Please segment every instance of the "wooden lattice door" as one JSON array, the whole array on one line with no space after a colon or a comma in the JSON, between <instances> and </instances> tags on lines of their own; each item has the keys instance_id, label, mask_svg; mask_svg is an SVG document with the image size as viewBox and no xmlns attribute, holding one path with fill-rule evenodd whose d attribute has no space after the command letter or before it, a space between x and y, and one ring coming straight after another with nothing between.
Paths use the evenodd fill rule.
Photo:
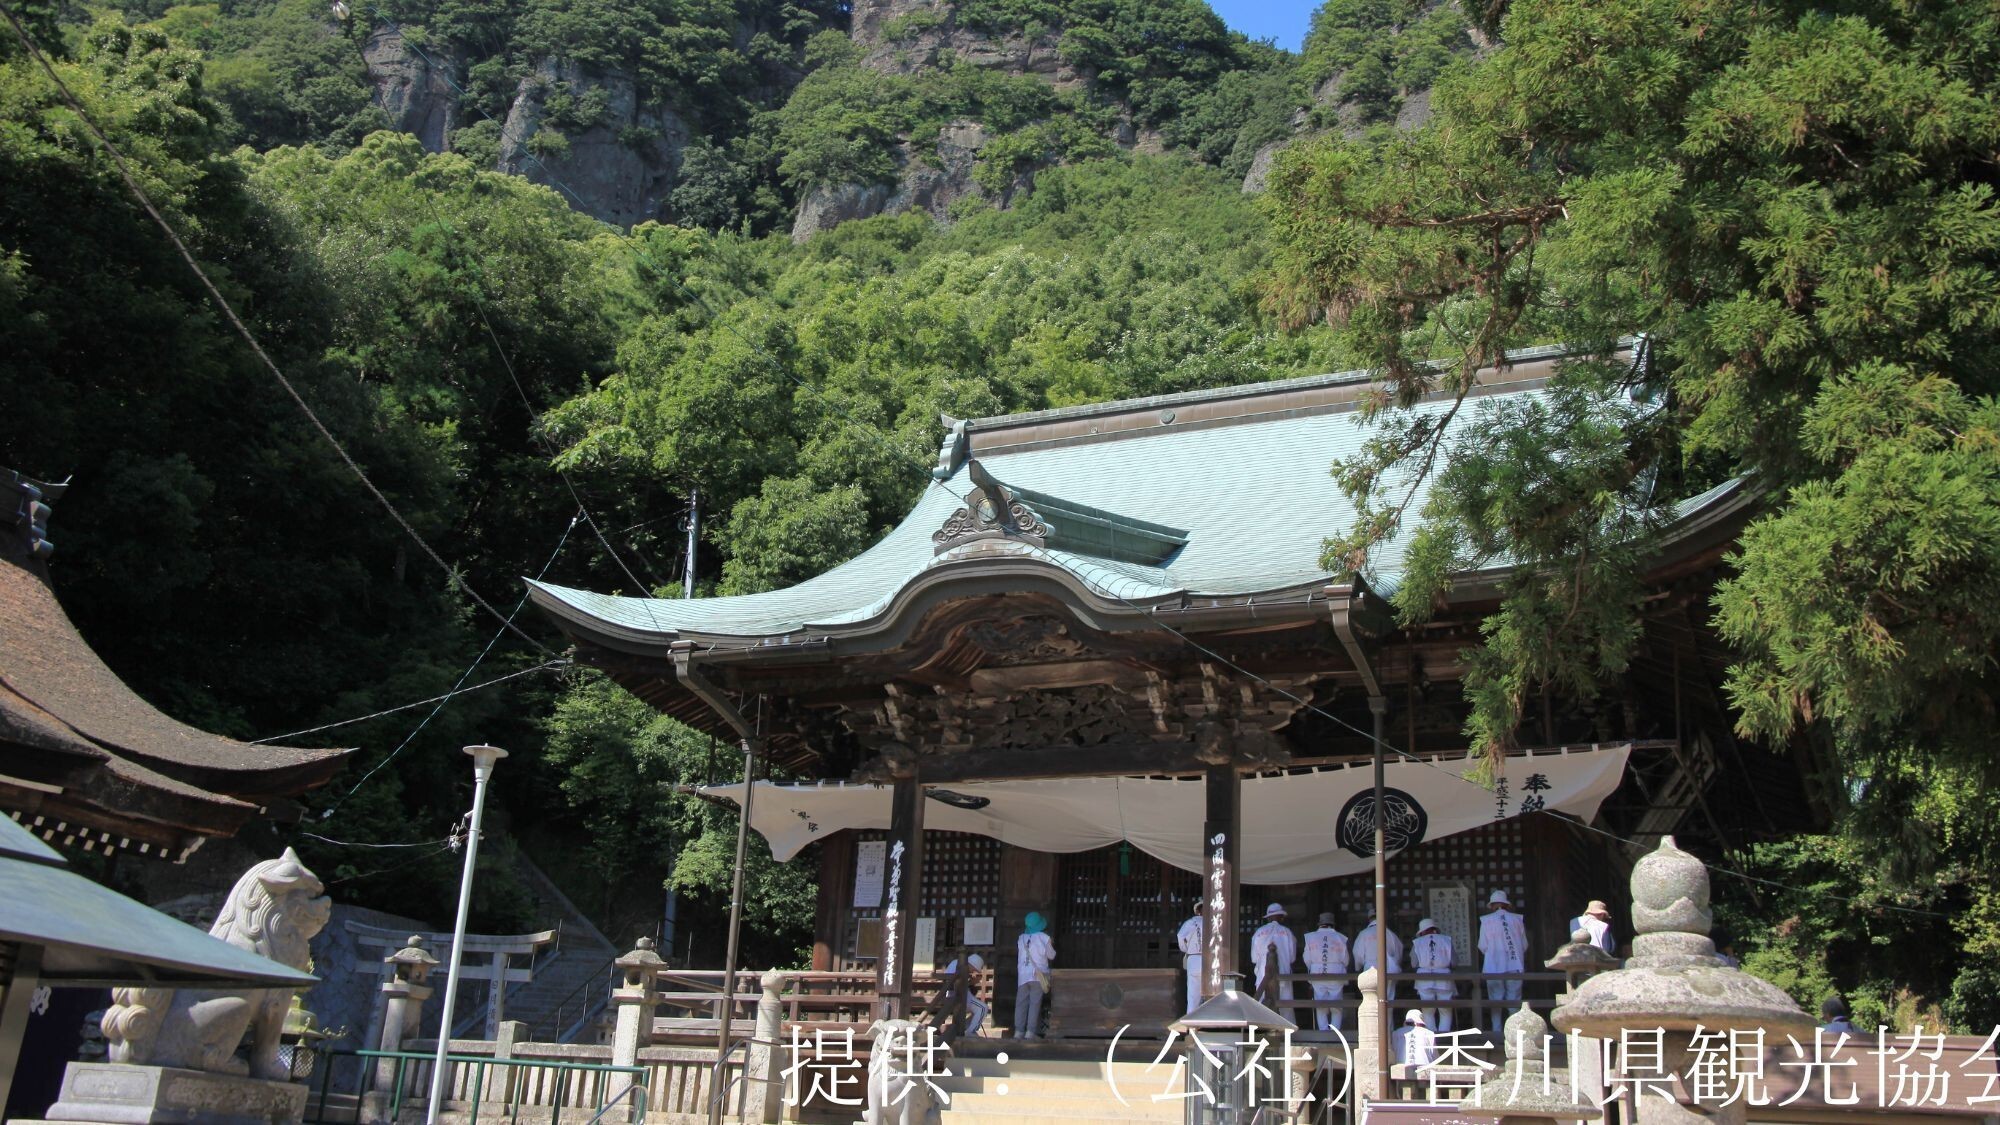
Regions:
<instances>
[{"instance_id":1,"label":"wooden lattice door","mask_svg":"<svg viewBox=\"0 0 2000 1125\"><path fill-rule=\"evenodd\" d=\"M1061 966L1069 968L1167 968L1179 965L1179 955L1174 938L1200 885L1198 875L1174 867L1125 843L1061 857L1058 867L1059 901L1052 924Z\"/></svg>"}]
</instances>

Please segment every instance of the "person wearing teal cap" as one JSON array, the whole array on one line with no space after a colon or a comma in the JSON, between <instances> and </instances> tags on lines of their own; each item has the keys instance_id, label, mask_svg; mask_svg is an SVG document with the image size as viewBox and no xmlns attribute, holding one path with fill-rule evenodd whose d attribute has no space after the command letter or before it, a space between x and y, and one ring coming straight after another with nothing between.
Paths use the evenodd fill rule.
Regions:
<instances>
[{"instance_id":1,"label":"person wearing teal cap","mask_svg":"<svg viewBox=\"0 0 2000 1125\"><path fill-rule=\"evenodd\" d=\"M1012 1033L1016 1038L1036 1039L1040 1021L1043 998L1048 989L1050 966L1056 955L1052 940L1046 932L1047 922L1040 912L1029 912L1024 921L1024 931L1018 939L1018 980Z\"/></svg>"}]
</instances>

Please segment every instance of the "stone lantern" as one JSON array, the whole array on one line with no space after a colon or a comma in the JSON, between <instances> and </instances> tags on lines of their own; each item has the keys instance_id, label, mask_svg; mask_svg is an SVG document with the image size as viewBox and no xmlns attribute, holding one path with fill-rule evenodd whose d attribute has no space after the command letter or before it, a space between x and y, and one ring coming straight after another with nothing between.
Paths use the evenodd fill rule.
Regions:
<instances>
[{"instance_id":1,"label":"stone lantern","mask_svg":"<svg viewBox=\"0 0 2000 1125\"><path fill-rule=\"evenodd\" d=\"M428 982L428 976L441 963L425 949L425 940L419 935L411 935L404 947L382 958L388 970L381 990L387 999L381 1046L382 1050L398 1050L402 1041L419 1035L423 1002L433 994L434 988Z\"/></svg>"},{"instance_id":2,"label":"stone lantern","mask_svg":"<svg viewBox=\"0 0 2000 1125\"><path fill-rule=\"evenodd\" d=\"M1588 931L1578 930L1572 933L1570 942L1559 948L1556 955L1544 962L1546 969L1565 972L1567 990L1563 1000L1584 980L1603 972L1617 969L1623 963L1591 941Z\"/></svg>"},{"instance_id":3,"label":"stone lantern","mask_svg":"<svg viewBox=\"0 0 2000 1125\"><path fill-rule=\"evenodd\" d=\"M384 1052L400 1052L405 1042L420 1035L423 1006L435 990L427 979L440 962L428 952L421 935L412 935L403 947L384 957L385 978L380 988L384 1003L379 1049ZM359 1119L364 1125L379 1125L389 1120L390 1098L402 1060L384 1057L376 1059L374 1078L360 1106Z\"/></svg>"},{"instance_id":4,"label":"stone lantern","mask_svg":"<svg viewBox=\"0 0 2000 1125\"><path fill-rule=\"evenodd\" d=\"M1618 1041L1622 1032L1664 1032L1659 1071L1687 1075L1694 1057L1691 1048L1694 1030L1726 1034L1732 1031L1763 1029L1769 1038L1812 1033L1814 1022L1782 989L1721 962L1709 935L1713 922L1707 869L1697 858L1683 851L1667 835L1657 850L1636 863L1630 880L1634 932L1631 957L1622 968L1594 975L1575 987L1554 1013L1555 1026L1563 1032ZM1664 1092L1675 1084L1667 1082L1645 1088L1634 1100L1636 1125L1743 1125L1746 1107L1741 1099L1725 1104L1685 1106ZM1627 1065L1628 1079L1638 1071Z\"/></svg>"},{"instance_id":5,"label":"stone lantern","mask_svg":"<svg viewBox=\"0 0 2000 1125\"><path fill-rule=\"evenodd\" d=\"M1601 973L1617 969L1622 963L1591 940L1589 931L1578 929L1572 933L1570 942L1559 948L1555 955L1544 963L1545 968L1565 973L1565 991L1556 998L1558 1006L1568 1003L1582 982ZM1595 1094L1604 1089L1604 1041L1578 1035L1570 1037L1567 1044L1570 1073L1576 1086Z\"/></svg>"},{"instance_id":6,"label":"stone lantern","mask_svg":"<svg viewBox=\"0 0 2000 1125\"><path fill-rule=\"evenodd\" d=\"M1547 1054L1548 1024L1526 1002L1504 1023L1502 1048L1507 1061L1496 1074L1482 1082L1472 1097L1459 1104L1463 1112L1498 1116L1501 1125L1546 1125L1554 1121L1595 1121L1604 1117L1601 1111L1578 1097L1565 1078L1551 1070Z\"/></svg>"},{"instance_id":7,"label":"stone lantern","mask_svg":"<svg viewBox=\"0 0 2000 1125\"><path fill-rule=\"evenodd\" d=\"M1170 1030L1189 1035L1184 1125L1249 1125L1267 1106L1285 1104L1292 1088L1285 1038L1297 1025L1238 989L1239 974L1224 974L1224 989L1170 1025Z\"/></svg>"},{"instance_id":8,"label":"stone lantern","mask_svg":"<svg viewBox=\"0 0 2000 1125\"><path fill-rule=\"evenodd\" d=\"M667 964L656 951L656 943L649 937L640 936L633 949L615 960L614 965L619 974L619 983L612 991L610 1003L615 1012L613 1026L611 1062L614 1066L629 1067L637 1065L639 1051L651 1043L654 1017L657 1001L655 986L657 975ZM635 1079L630 1073L614 1072L608 1076L605 1094L608 1103L617 1104L628 1095ZM638 1107L628 1101L620 1112L631 1115Z\"/></svg>"}]
</instances>

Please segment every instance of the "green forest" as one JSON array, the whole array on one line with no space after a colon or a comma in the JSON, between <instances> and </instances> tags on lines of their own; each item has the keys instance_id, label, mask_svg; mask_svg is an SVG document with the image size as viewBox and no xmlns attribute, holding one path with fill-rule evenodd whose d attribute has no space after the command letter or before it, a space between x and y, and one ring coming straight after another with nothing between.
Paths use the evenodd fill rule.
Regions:
<instances>
[{"instance_id":1,"label":"green forest","mask_svg":"<svg viewBox=\"0 0 2000 1125\"><path fill-rule=\"evenodd\" d=\"M51 522L57 592L89 641L143 695L180 719L245 740L279 737L521 672L498 686L288 741L359 748L298 825L260 827L269 845L294 844L342 900L396 910L453 899L455 855L397 859L324 841L435 841L457 820L471 788L459 745L508 746L475 926L523 922L505 853L523 848L618 942L654 928L663 884L681 892L694 931L725 913L736 820L675 786L735 777L737 755L561 658L558 634L521 603L521 578L666 597L757 592L800 581L858 553L904 514L936 457L941 421L1347 369L1383 372L1382 438L1332 471L1366 515L1356 528L1326 527L1329 570L1366 573L1370 548L1406 524L1418 535L1396 612L1420 622L1457 571L1509 549L1520 566L1473 662L1470 745L1503 748L1545 685L1588 696L1626 673L1640 608L1633 541L1680 499L1742 474L1767 497L1710 609L1738 657L1726 687L1746 738L1828 746L1843 807L1829 833L1754 845L1727 861L1771 885L1718 880L1719 909L1747 964L1811 1005L1838 988L1867 1021L1983 1029L2000 1021L2000 768L1993 747L2000 576L2000 11L1984 6L1865 0L1838 5L1681 0L1326 0L1296 54L1231 33L1201 0L978 0L845 4L827 0L0 0L0 135L0 466L72 485ZM1649 364L1572 363L1542 409L1480 420L1452 450L1408 408L1520 346L1559 341L1594 349L1643 331ZM753 855L745 963L794 965L810 937L813 867ZM300 395L437 559L391 518L238 335L125 184L92 132L99 128ZM804 230L794 220L828 198L915 199L920 181L950 190ZM1428 500L1413 509L1383 483L1437 465ZM691 560L683 542L692 494L701 529Z\"/></svg>"}]
</instances>

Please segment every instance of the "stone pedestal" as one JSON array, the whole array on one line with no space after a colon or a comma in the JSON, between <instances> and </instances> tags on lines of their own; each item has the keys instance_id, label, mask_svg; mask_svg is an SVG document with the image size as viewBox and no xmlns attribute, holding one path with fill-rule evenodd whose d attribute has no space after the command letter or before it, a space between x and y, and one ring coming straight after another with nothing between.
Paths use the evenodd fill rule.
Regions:
<instances>
[{"instance_id":1,"label":"stone pedestal","mask_svg":"<svg viewBox=\"0 0 2000 1125\"><path fill-rule=\"evenodd\" d=\"M742 1116L743 1121L757 1125L774 1125L781 1120L783 1095L782 1048L774 1045L782 1043L783 1007L781 993L788 979L787 974L775 969L765 972L760 979L762 993L757 1007L755 1036L748 1050L746 1083Z\"/></svg>"},{"instance_id":2,"label":"stone pedestal","mask_svg":"<svg viewBox=\"0 0 2000 1125\"><path fill-rule=\"evenodd\" d=\"M72 1063L67 1066L58 1101L48 1111L48 1122L120 1125L298 1125L302 1120L309 1092L304 1085L176 1068L118 1063Z\"/></svg>"},{"instance_id":3,"label":"stone pedestal","mask_svg":"<svg viewBox=\"0 0 2000 1125\"><path fill-rule=\"evenodd\" d=\"M1358 1027L1350 1071L1354 1091L1364 1104L1383 1099L1388 1095L1381 1083L1382 1059L1386 1045L1381 1042L1381 1003L1378 971L1372 967L1361 971L1356 982L1360 1000L1357 1012Z\"/></svg>"},{"instance_id":4,"label":"stone pedestal","mask_svg":"<svg viewBox=\"0 0 2000 1125\"><path fill-rule=\"evenodd\" d=\"M625 1067L636 1066L639 1050L650 1043L656 1003L654 988L656 975L665 966L650 938L640 937L632 950L613 962L621 974L621 983L611 994L611 1004L615 1011L611 1065ZM607 1101L621 1107L608 1120L625 1122L636 1117L632 1091L634 1076L628 1073L612 1073L607 1076L605 1094Z\"/></svg>"}]
</instances>

